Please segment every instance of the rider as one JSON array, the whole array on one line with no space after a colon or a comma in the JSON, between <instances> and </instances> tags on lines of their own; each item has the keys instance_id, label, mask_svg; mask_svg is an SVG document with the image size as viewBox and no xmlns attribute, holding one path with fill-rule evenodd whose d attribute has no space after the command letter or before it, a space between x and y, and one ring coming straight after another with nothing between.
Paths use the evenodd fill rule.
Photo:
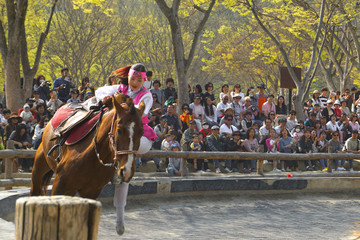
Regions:
<instances>
[{"instance_id":1,"label":"rider","mask_svg":"<svg viewBox=\"0 0 360 240\"><path fill-rule=\"evenodd\" d=\"M142 117L142 121L144 126L144 133L141 139L139 148L137 152L139 154L143 154L149 151L154 141L156 140L157 136L153 129L146 124L149 122L148 115L153 103L152 93L143 86L143 85L146 80L146 69L144 65L140 63L137 63L133 65L121 68L113 72L113 75L121 79L121 85L104 86L95 91L95 96L104 102L108 101L111 97L114 94L118 91L131 97L134 101L135 107L138 107L142 100L145 104L145 110ZM128 192L129 183L122 183L115 186L114 205L117 210L116 230L120 236L124 231L124 210L126 203L126 199ZM115 174L113 183L118 183L118 179Z\"/></svg>"}]
</instances>

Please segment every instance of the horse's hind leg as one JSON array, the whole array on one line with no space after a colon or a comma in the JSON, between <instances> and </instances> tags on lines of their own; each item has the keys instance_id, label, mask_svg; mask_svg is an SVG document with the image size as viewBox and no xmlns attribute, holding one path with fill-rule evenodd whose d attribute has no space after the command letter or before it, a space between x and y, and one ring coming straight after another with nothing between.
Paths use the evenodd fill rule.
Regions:
<instances>
[{"instance_id":1,"label":"horse's hind leg","mask_svg":"<svg viewBox=\"0 0 360 240\"><path fill-rule=\"evenodd\" d=\"M44 195L45 193L46 192L42 189L45 188L46 190L46 187L50 180L52 175L52 172L46 161L46 160L43 149L43 144L41 143L36 153L32 170L32 180L31 187L30 196L35 196Z\"/></svg>"}]
</instances>

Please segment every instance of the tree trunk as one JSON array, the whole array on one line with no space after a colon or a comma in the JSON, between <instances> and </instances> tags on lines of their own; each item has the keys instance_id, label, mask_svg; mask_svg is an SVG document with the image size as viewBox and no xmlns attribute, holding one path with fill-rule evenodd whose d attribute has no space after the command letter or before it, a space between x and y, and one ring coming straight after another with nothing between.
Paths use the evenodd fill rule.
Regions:
<instances>
[{"instance_id":1,"label":"tree trunk","mask_svg":"<svg viewBox=\"0 0 360 240\"><path fill-rule=\"evenodd\" d=\"M16 112L24 103L22 98L18 96L20 88L21 90L20 79L20 58L19 45L16 46L15 42L12 43L13 47L11 49L9 46L9 52L6 63L5 68L5 89L6 103L6 107L10 109L12 112Z\"/></svg>"}]
</instances>

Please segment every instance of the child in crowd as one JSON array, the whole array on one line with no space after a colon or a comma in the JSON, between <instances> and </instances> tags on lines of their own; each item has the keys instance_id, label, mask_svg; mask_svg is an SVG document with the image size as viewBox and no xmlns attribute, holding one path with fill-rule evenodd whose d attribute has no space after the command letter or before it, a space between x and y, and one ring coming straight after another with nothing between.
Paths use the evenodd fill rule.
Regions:
<instances>
[{"instance_id":1,"label":"child in crowd","mask_svg":"<svg viewBox=\"0 0 360 240\"><path fill-rule=\"evenodd\" d=\"M192 142L190 143L190 147L191 151L203 151L202 146L200 142L200 136L198 136L203 134L201 133L197 133L193 135ZM204 159L193 159L194 165L195 170L196 168L197 173L203 173L204 171L202 170L203 160Z\"/></svg>"},{"instance_id":2,"label":"child in crowd","mask_svg":"<svg viewBox=\"0 0 360 240\"><path fill-rule=\"evenodd\" d=\"M67 103L80 103L81 101L82 100L78 99L79 95L79 90L75 89L73 89L70 93L71 97L72 98L68 99Z\"/></svg>"},{"instance_id":3,"label":"child in crowd","mask_svg":"<svg viewBox=\"0 0 360 240\"><path fill-rule=\"evenodd\" d=\"M175 101L177 98L177 93L174 87L173 88L174 84L174 80L171 78L167 78L166 81L166 89L165 87L164 93L165 101L167 101L172 97Z\"/></svg>"},{"instance_id":4,"label":"child in crowd","mask_svg":"<svg viewBox=\"0 0 360 240\"><path fill-rule=\"evenodd\" d=\"M172 177L176 175L179 176L181 176L182 170L182 158L169 158L169 162L168 166L167 171L170 177ZM179 144L175 143L171 145L170 148L171 151L180 151L180 147ZM188 173L188 169L186 169L186 176Z\"/></svg>"},{"instance_id":5,"label":"child in crowd","mask_svg":"<svg viewBox=\"0 0 360 240\"><path fill-rule=\"evenodd\" d=\"M208 136L209 135L211 135L212 131L211 131L209 123L208 123L205 121L202 122L202 127L199 132L202 133L202 137L204 138Z\"/></svg>"}]
</instances>

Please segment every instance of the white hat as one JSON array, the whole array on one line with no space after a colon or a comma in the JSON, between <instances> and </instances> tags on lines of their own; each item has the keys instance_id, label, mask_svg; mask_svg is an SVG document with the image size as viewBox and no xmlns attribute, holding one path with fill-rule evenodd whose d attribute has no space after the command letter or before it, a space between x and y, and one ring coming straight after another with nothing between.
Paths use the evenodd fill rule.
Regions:
<instances>
[{"instance_id":1,"label":"white hat","mask_svg":"<svg viewBox=\"0 0 360 240\"><path fill-rule=\"evenodd\" d=\"M337 99L334 104L335 105L341 105L339 100Z\"/></svg>"},{"instance_id":2,"label":"white hat","mask_svg":"<svg viewBox=\"0 0 360 240\"><path fill-rule=\"evenodd\" d=\"M23 107L25 109L26 108L30 108L30 105L26 103Z\"/></svg>"},{"instance_id":3,"label":"white hat","mask_svg":"<svg viewBox=\"0 0 360 240\"><path fill-rule=\"evenodd\" d=\"M327 102L327 104L332 103L333 103L333 100L329 99Z\"/></svg>"},{"instance_id":4,"label":"white hat","mask_svg":"<svg viewBox=\"0 0 360 240\"><path fill-rule=\"evenodd\" d=\"M239 93L235 93L233 97L233 98L240 97L241 99L241 95Z\"/></svg>"}]
</instances>

